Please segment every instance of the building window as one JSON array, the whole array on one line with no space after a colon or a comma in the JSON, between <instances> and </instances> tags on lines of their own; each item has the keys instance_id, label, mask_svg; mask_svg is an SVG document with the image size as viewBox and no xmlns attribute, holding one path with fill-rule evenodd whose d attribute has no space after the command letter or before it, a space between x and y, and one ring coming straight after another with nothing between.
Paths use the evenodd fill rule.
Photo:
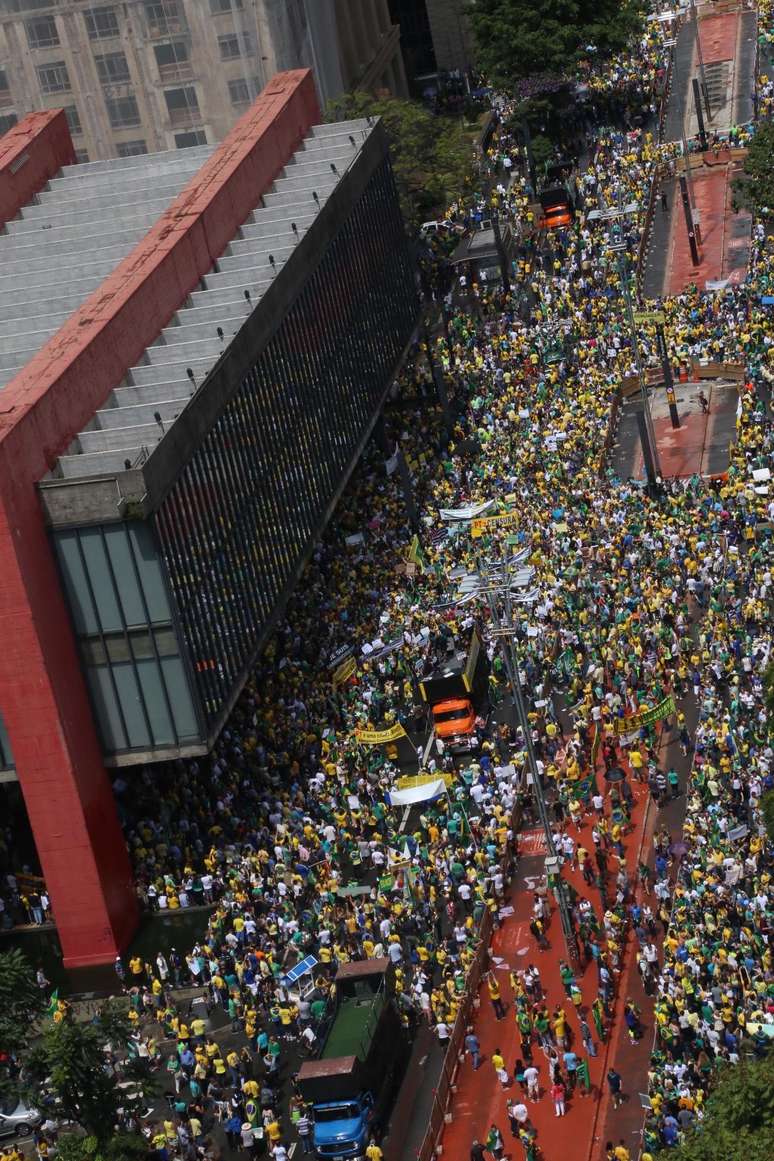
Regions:
<instances>
[{"instance_id":1,"label":"building window","mask_svg":"<svg viewBox=\"0 0 774 1161\"><path fill-rule=\"evenodd\" d=\"M6 70L0 69L0 108L7 107L13 103L13 99L9 87Z\"/></svg>"},{"instance_id":2,"label":"building window","mask_svg":"<svg viewBox=\"0 0 774 1161\"><path fill-rule=\"evenodd\" d=\"M218 37L218 43L221 60L229 60L238 58L243 55L248 56L252 55L252 43L249 36L246 34L239 36L235 34L229 34Z\"/></svg>"},{"instance_id":3,"label":"building window","mask_svg":"<svg viewBox=\"0 0 774 1161\"><path fill-rule=\"evenodd\" d=\"M96 40L114 38L120 35L117 13L112 7L95 7L84 11L84 19L89 39Z\"/></svg>"},{"instance_id":4,"label":"building window","mask_svg":"<svg viewBox=\"0 0 774 1161\"><path fill-rule=\"evenodd\" d=\"M47 15L25 21L26 34L30 48L45 48L59 45L60 43L54 16Z\"/></svg>"},{"instance_id":5,"label":"building window","mask_svg":"<svg viewBox=\"0 0 774 1161\"><path fill-rule=\"evenodd\" d=\"M232 105L236 105L248 104L250 101L250 92L249 85L246 79L240 78L228 82L229 94Z\"/></svg>"},{"instance_id":6,"label":"building window","mask_svg":"<svg viewBox=\"0 0 774 1161\"><path fill-rule=\"evenodd\" d=\"M127 83L130 79L130 74L127 59L123 52L116 52L94 56L98 75L102 84Z\"/></svg>"},{"instance_id":7,"label":"building window","mask_svg":"<svg viewBox=\"0 0 774 1161\"><path fill-rule=\"evenodd\" d=\"M78 110L74 104L66 107L64 110L71 135L78 135L82 133L82 127Z\"/></svg>"},{"instance_id":8,"label":"building window","mask_svg":"<svg viewBox=\"0 0 774 1161\"><path fill-rule=\"evenodd\" d=\"M147 143L142 139L138 139L117 143L116 146L117 157L126 158L135 156L144 155L148 153Z\"/></svg>"},{"instance_id":9,"label":"building window","mask_svg":"<svg viewBox=\"0 0 774 1161\"><path fill-rule=\"evenodd\" d=\"M105 98L105 103L111 126L115 129L136 127L142 124L136 99L133 95L120 98Z\"/></svg>"},{"instance_id":10,"label":"building window","mask_svg":"<svg viewBox=\"0 0 774 1161\"><path fill-rule=\"evenodd\" d=\"M65 62L60 61L37 67L37 73L41 91L46 94L53 94L70 91L71 87L68 71Z\"/></svg>"},{"instance_id":11,"label":"building window","mask_svg":"<svg viewBox=\"0 0 774 1161\"><path fill-rule=\"evenodd\" d=\"M192 74L187 43L181 41L173 41L165 44L155 45L154 52L161 81L166 82L185 79L189 78Z\"/></svg>"},{"instance_id":12,"label":"building window","mask_svg":"<svg viewBox=\"0 0 774 1161\"><path fill-rule=\"evenodd\" d=\"M79 149L75 151L75 158L77 164L85 164L89 162L90 158L87 150L83 149Z\"/></svg>"},{"instance_id":13,"label":"building window","mask_svg":"<svg viewBox=\"0 0 774 1161\"><path fill-rule=\"evenodd\" d=\"M5 115L0 115L0 136L6 133L17 124L18 118L16 113L10 113Z\"/></svg>"},{"instance_id":14,"label":"building window","mask_svg":"<svg viewBox=\"0 0 774 1161\"><path fill-rule=\"evenodd\" d=\"M185 133L175 134L175 142L176 148L181 149L208 144L205 131L200 130Z\"/></svg>"},{"instance_id":15,"label":"building window","mask_svg":"<svg viewBox=\"0 0 774 1161\"><path fill-rule=\"evenodd\" d=\"M109 752L173 745L198 740L200 732L190 684L166 588L163 570L150 527L136 522L108 526L75 529L56 534L55 546L72 618L104 748Z\"/></svg>"},{"instance_id":16,"label":"building window","mask_svg":"<svg viewBox=\"0 0 774 1161\"><path fill-rule=\"evenodd\" d=\"M155 0L155 2L145 2L145 13L151 35L158 36L181 31L184 25L179 5L177 0Z\"/></svg>"},{"instance_id":17,"label":"building window","mask_svg":"<svg viewBox=\"0 0 774 1161\"><path fill-rule=\"evenodd\" d=\"M243 0L210 0L210 9L211 15L217 15L229 13L233 10L241 10L243 7Z\"/></svg>"},{"instance_id":18,"label":"building window","mask_svg":"<svg viewBox=\"0 0 774 1161\"><path fill-rule=\"evenodd\" d=\"M192 85L181 88L165 90L164 94L172 127L189 125L201 119L196 90Z\"/></svg>"}]
</instances>

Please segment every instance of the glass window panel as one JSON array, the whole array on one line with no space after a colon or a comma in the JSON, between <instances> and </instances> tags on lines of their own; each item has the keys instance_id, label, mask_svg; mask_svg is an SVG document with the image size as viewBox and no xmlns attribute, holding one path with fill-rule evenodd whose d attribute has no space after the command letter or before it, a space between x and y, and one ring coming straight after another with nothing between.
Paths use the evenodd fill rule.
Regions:
<instances>
[{"instance_id":1,"label":"glass window panel","mask_svg":"<svg viewBox=\"0 0 774 1161\"><path fill-rule=\"evenodd\" d=\"M103 746L108 753L126 750L128 743L110 674L109 667L93 667L86 670L86 677L96 715Z\"/></svg>"},{"instance_id":2,"label":"glass window panel","mask_svg":"<svg viewBox=\"0 0 774 1161\"><path fill-rule=\"evenodd\" d=\"M151 528L147 523L134 522L128 525L128 532L137 571L139 574L144 596L151 622L162 622L171 620L171 611L161 564Z\"/></svg>"},{"instance_id":3,"label":"glass window panel","mask_svg":"<svg viewBox=\"0 0 774 1161\"><path fill-rule=\"evenodd\" d=\"M120 705L128 734L128 744L130 749L149 748L152 742L145 715L145 710L138 685L134 666L130 664L113 664L112 673L117 688Z\"/></svg>"},{"instance_id":4,"label":"glass window panel","mask_svg":"<svg viewBox=\"0 0 774 1161\"><path fill-rule=\"evenodd\" d=\"M145 624L147 620L142 594L133 562L130 542L123 524L104 527L105 545L112 569L126 624L131 625Z\"/></svg>"},{"instance_id":5,"label":"glass window panel","mask_svg":"<svg viewBox=\"0 0 774 1161\"><path fill-rule=\"evenodd\" d=\"M96 605L101 629L107 632L123 630L123 622L120 608L100 530L96 528L79 529L80 544L89 577L91 588Z\"/></svg>"},{"instance_id":6,"label":"glass window panel","mask_svg":"<svg viewBox=\"0 0 774 1161\"><path fill-rule=\"evenodd\" d=\"M150 722L154 745L175 745L177 740L170 714L158 664L155 660L137 661L137 673L146 709Z\"/></svg>"},{"instance_id":7,"label":"glass window panel","mask_svg":"<svg viewBox=\"0 0 774 1161\"><path fill-rule=\"evenodd\" d=\"M173 711L176 732L180 742L196 740L199 736L199 728L188 682L182 660L178 657L168 656L161 659L160 663Z\"/></svg>"},{"instance_id":8,"label":"glass window panel","mask_svg":"<svg viewBox=\"0 0 774 1161\"><path fill-rule=\"evenodd\" d=\"M65 589L75 628L76 634L96 634L99 630L99 622L90 591L87 576L79 547L77 531L69 531L57 532L54 537L54 544L64 582Z\"/></svg>"}]
</instances>

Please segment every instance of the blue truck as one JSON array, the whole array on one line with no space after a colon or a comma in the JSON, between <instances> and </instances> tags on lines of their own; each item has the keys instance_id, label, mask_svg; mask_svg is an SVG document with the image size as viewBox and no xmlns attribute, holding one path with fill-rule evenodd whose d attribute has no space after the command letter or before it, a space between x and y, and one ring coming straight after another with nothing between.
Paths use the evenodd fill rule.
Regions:
<instances>
[{"instance_id":1,"label":"blue truck","mask_svg":"<svg viewBox=\"0 0 774 1161\"><path fill-rule=\"evenodd\" d=\"M335 1009L318 1058L304 1062L297 1076L298 1091L311 1108L314 1125L313 1142L316 1156L327 1161L361 1161L371 1137L378 1137L384 1129L408 1059L409 1040L395 1003L393 968L388 958L379 958L342 965L335 978Z\"/></svg>"}]
</instances>

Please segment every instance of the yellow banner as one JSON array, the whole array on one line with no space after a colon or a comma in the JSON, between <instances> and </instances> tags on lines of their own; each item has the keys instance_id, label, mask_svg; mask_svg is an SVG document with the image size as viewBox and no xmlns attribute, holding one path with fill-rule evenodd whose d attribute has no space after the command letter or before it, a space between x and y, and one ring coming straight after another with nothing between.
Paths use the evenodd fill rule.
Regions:
<instances>
[{"instance_id":1,"label":"yellow banner","mask_svg":"<svg viewBox=\"0 0 774 1161\"><path fill-rule=\"evenodd\" d=\"M332 675L332 682L334 689L348 680L356 672L357 663L355 657L349 657L338 666L334 671Z\"/></svg>"},{"instance_id":2,"label":"yellow banner","mask_svg":"<svg viewBox=\"0 0 774 1161\"><path fill-rule=\"evenodd\" d=\"M619 735L626 734L663 719L675 712L676 704L673 696L669 695L653 708L622 719L616 719L614 726L614 732Z\"/></svg>"},{"instance_id":3,"label":"yellow banner","mask_svg":"<svg viewBox=\"0 0 774 1161\"><path fill-rule=\"evenodd\" d=\"M357 742L364 745L378 745L393 742L402 737L407 737L406 731L400 723L398 723L384 731L356 729L354 735Z\"/></svg>"},{"instance_id":4,"label":"yellow banner","mask_svg":"<svg viewBox=\"0 0 774 1161\"><path fill-rule=\"evenodd\" d=\"M504 528L515 526L519 524L522 517L522 513L507 513L488 517L483 517L475 519L471 522L471 534L472 538L479 538L491 526L498 526Z\"/></svg>"},{"instance_id":5,"label":"yellow banner","mask_svg":"<svg viewBox=\"0 0 774 1161\"><path fill-rule=\"evenodd\" d=\"M448 789L454 782L454 777L451 773L437 772L435 774L427 775L405 775L398 778L396 784L396 788L402 790L409 789L430 784L442 780Z\"/></svg>"}]
</instances>

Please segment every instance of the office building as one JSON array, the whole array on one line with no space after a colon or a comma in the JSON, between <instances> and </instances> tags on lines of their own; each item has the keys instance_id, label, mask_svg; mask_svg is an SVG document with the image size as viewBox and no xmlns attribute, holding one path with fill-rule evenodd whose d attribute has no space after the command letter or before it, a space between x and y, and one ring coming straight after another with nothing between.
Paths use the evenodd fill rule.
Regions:
<instances>
[{"instance_id":1,"label":"office building","mask_svg":"<svg viewBox=\"0 0 774 1161\"><path fill-rule=\"evenodd\" d=\"M136 914L129 867L105 768L205 753L217 735L323 530L372 430L416 322L415 280L381 124L362 121L321 125L311 72L279 73L220 145L74 166L64 114L35 114L0 141L0 290L0 712L5 773L20 782L68 964L109 961L133 930Z\"/></svg>"},{"instance_id":2,"label":"office building","mask_svg":"<svg viewBox=\"0 0 774 1161\"><path fill-rule=\"evenodd\" d=\"M97 4L83 0L0 0L0 132L4 132L30 111L64 107L79 161L124 157L214 143L222 139L276 72L299 67L313 68L321 106L346 90L357 88L406 94L398 28L390 20L388 0L134 0Z\"/></svg>"}]
</instances>

